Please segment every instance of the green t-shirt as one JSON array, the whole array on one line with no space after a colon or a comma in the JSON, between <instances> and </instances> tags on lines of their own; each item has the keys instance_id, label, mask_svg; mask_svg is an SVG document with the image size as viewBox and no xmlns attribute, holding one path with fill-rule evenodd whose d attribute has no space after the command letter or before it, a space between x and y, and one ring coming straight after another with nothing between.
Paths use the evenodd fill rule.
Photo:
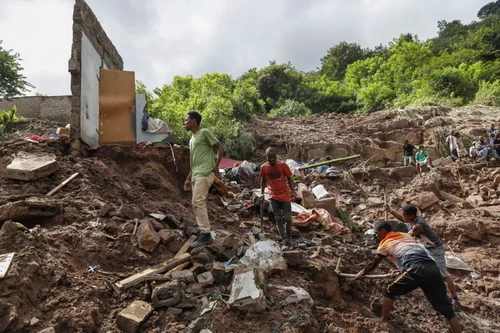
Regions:
<instances>
[{"instance_id":1,"label":"green t-shirt","mask_svg":"<svg viewBox=\"0 0 500 333\"><path fill-rule=\"evenodd\" d=\"M190 151L190 161L191 179L193 183L197 178L209 176L215 166L215 158L213 145L218 142L217 138L207 129L200 129L200 131L192 136L189 143Z\"/></svg>"},{"instance_id":2,"label":"green t-shirt","mask_svg":"<svg viewBox=\"0 0 500 333\"><path fill-rule=\"evenodd\" d=\"M428 151L424 151L423 153L419 151L419 152L416 153L415 157L417 161L421 162L425 161L427 156L429 156L429 152Z\"/></svg>"}]
</instances>

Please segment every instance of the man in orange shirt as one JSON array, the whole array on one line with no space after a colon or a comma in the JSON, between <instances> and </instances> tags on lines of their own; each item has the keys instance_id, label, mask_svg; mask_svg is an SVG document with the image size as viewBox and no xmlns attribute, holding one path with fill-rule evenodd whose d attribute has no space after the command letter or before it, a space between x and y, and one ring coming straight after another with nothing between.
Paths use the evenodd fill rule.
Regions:
<instances>
[{"instance_id":1,"label":"man in orange shirt","mask_svg":"<svg viewBox=\"0 0 500 333\"><path fill-rule=\"evenodd\" d=\"M267 185L269 192L269 199L275 219L280 237L283 242L288 242L288 236L291 232L292 223L291 214L291 197L297 196L294 187L294 183L291 178L292 174L287 164L281 161L277 161L277 154L275 148L269 147L265 152L268 161L261 166L260 174L261 178L261 188L262 200L264 200L264 192ZM284 224L284 219L286 223L286 230Z\"/></svg>"}]
</instances>

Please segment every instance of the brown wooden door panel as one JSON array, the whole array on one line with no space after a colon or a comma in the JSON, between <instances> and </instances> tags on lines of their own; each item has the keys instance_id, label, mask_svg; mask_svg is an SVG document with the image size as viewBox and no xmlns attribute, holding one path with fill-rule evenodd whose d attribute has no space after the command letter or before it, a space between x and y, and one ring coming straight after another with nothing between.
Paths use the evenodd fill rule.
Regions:
<instances>
[{"instance_id":1,"label":"brown wooden door panel","mask_svg":"<svg viewBox=\"0 0 500 333\"><path fill-rule=\"evenodd\" d=\"M101 69L100 73L99 88L99 144L114 143L129 143L136 144L135 121L135 73L127 71Z\"/></svg>"}]
</instances>

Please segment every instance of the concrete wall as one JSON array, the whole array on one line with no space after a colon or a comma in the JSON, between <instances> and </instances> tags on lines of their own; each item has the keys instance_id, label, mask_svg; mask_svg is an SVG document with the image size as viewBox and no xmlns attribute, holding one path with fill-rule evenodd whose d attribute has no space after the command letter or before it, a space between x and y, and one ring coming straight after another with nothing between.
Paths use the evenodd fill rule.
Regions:
<instances>
[{"instance_id":1,"label":"concrete wall","mask_svg":"<svg viewBox=\"0 0 500 333\"><path fill-rule=\"evenodd\" d=\"M82 45L81 43L82 53L81 94L80 101L81 105L80 120L80 134L81 140L91 147L97 147L99 143L99 81L101 65L106 69L106 65L101 63L103 61L84 32L82 36Z\"/></svg>"},{"instance_id":2,"label":"concrete wall","mask_svg":"<svg viewBox=\"0 0 500 333\"><path fill-rule=\"evenodd\" d=\"M21 116L26 118L41 119L49 120L58 122L62 125L66 125L70 120L71 108L72 106L71 102L72 96L30 96L26 97L14 98L12 100L0 99L0 110L7 110L15 105L17 109L16 115Z\"/></svg>"},{"instance_id":3,"label":"concrete wall","mask_svg":"<svg viewBox=\"0 0 500 333\"><path fill-rule=\"evenodd\" d=\"M73 39L71 57L68 64L68 69L71 74L72 107L70 120L71 124L71 149L73 154L78 154L81 150L80 143L80 139L84 139L88 145L94 146L95 142L94 135L89 132L98 128L98 96L97 99L97 122L94 122L95 102L96 91L98 92L99 86L97 76L95 76L97 63L100 68L123 70L123 61L121 57L113 44L106 34L94 13L84 0L76 0L73 15ZM95 80L91 79L91 75L94 75ZM89 69L90 73L86 73Z\"/></svg>"}]
</instances>

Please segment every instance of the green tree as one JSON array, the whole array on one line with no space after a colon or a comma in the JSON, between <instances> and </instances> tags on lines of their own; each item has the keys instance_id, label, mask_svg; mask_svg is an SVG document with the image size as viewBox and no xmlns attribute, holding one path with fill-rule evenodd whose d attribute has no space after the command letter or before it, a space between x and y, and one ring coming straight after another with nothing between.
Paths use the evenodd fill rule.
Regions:
<instances>
[{"instance_id":1,"label":"green tree","mask_svg":"<svg viewBox=\"0 0 500 333\"><path fill-rule=\"evenodd\" d=\"M27 81L25 76L22 75L23 68L20 63L22 60L17 52L15 53L11 50L7 50L2 47L2 42L0 39L0 97L10 99L8 98L24 95L25 92L29 91L29 88L36 88Z\"/></svg>"},{"instance_id":2,"label":"green tree","mask_svg":"<svg viewBox=\"0 0 500 333\"><path fill-rule=\"evenodd\" d=\"M484 19L490 15L500 14L500 0L496 0L498 1L488 3L480 9L477 15L478 19Z\"/></svg>"},{"instance_id":3,"label":"green tree","mask_svg":"<svg viewBox=\"0 0 500 333\"><path fill-rule=\"evenodd\" d=\"M287 99L294 99L297 89L302 81L303 75L295 69L295 68L291 63L285 64L278 64L274 61L270 61L270 65L260 70L258 80L258 87L262 100L264 100L266 104L266 110L270 110L278 107Z\"/></svg>"},{"instance_id":4,"label":"green tree","mask_svg":"<svg viewBox=\"0 0 500 333\"><path fill-rule=\"evenodd\" d=\"M343 41L329 49L326 56L320 59L321 64L320 73L326 75L330 79L339 81L344 79L345 73L348 65L360 60L364 60L369 53L369 49L363 49L358 43L348 43Z\"/></svg>"}]
</instances>

